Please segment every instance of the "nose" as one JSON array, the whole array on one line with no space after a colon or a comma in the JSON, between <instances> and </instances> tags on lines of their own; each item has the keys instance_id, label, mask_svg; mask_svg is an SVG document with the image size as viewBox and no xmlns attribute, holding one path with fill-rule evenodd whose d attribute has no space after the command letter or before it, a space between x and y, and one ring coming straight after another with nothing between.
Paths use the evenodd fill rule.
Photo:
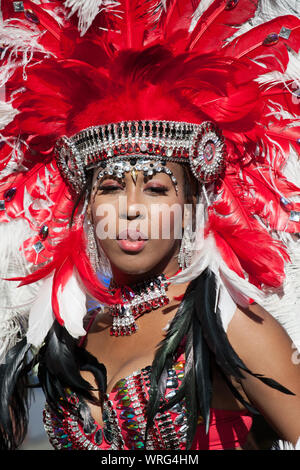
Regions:
<instances>
[{"instance_id":1,"label":"nose","mask_svg":"<svg viewBox=\"0 0 300 470\"><path fill-rule=\"evenodd\" d=\"M122 197L123 200L121 201L119 215L120 219L126 220L145 219L147 212L145 205L141 201L139 189L136 185L131 185L131 186L126 193L126 195Z\"/></svg>"}]
</instances>

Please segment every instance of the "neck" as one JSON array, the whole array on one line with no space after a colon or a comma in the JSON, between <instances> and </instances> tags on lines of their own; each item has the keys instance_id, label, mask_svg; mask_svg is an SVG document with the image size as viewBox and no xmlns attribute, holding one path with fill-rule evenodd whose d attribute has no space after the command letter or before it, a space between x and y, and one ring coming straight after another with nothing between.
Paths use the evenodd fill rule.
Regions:
<instances>
[{"instance_id":1,"label":"neck","mask_svg":"<svg viewBox=\"0 0 300 470\"><path fill-rule=\"evenodd\" d=\"M157 276L163 273L166 277L170 277L177 273L179 269L179 267L176 256L173 256L167 264L163 259L158 265L147 271L143 271L132 273L121 271L116 267L112 265L112 280L113 284L117 286L121 286L125 285L130 286Z\"/></svg>"}]
</instances>

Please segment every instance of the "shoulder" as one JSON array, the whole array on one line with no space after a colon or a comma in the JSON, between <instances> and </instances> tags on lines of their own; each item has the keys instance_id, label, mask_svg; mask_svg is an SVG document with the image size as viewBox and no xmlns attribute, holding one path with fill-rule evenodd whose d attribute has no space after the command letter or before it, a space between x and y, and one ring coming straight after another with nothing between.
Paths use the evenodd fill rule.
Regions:
<instances>
[{"instance_id":1,"label":"shoulder","mask_svg":"<svg viewBox=\"0 0 300 470\"><path fill-rule=\"evenodd\" d=\"M289 362L295 349L292 340L278 321L269 313L257 304L253 304L249 308L245 309L237 308L233 317L228 327L227 334L230 342L240 357L250 363L255 362L259 357L262 361L264 356L270 355L280 361L289 359Z\"/></svg>"},{"instance_id":2,"label":"shoulder","mask_svg":"<svg viewBox=\"0 0 300 470\"><path fill-rule=\"evenodd\" d=\"M284 329L273 316L256 304L245 310L237 309L229 325L227 333L229 341L233 348L244 363L253 373L262 375L266 377L270 377L280 383L300 396L300 364L299 355L290 337Z\"/></svg>"}]
</instances>

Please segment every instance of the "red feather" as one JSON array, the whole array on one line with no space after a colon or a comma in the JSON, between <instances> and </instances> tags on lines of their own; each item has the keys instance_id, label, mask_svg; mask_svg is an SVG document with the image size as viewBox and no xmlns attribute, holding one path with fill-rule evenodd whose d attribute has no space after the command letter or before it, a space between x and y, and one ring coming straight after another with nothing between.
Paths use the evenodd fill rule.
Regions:
<instances>
[{"instance_id":1,"label":"red feather","mask_svg":"<svg viewBox=\"0 0 300 470\"><path fill-rule=\"evenodd\" d=\"M254 0L250 2L247 0L239 0L238 4L233 7L235 8L228 8L228 2L223 0L215 0L212 4L202 15L192 33L190 36L189 43L186 50L198 51L196 52L205 53L213 51L222 47L226 39L235 33L237 26L241 25L255 15L258 0Z\"/></svg>"}]
</instances>

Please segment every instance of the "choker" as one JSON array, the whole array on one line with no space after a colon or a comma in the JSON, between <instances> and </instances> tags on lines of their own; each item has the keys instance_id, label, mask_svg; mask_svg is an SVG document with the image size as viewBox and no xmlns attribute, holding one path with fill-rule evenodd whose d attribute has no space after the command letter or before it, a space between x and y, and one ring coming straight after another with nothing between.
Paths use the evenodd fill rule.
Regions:
<instances>
[{"instance_id":1,"label":"choker","mask_svg":"<svg viewBox=\"0 0 300 470\"><path fill-rule=\"evenodd\" d=\"M126 286L121 288L122 291L121 296L124 303L114 305L109 307L109 312L113 319L113 322L110 331L110 336L128 336L136 332L138 328L135 321L141 316L153 310L166 305L169 303L169 299L166 293L169 283L168 279L163 273L157 276L148 280L140 282L130 287ZM113 293L115 289L111 289Z\"/></svg>"}]
</instances>

